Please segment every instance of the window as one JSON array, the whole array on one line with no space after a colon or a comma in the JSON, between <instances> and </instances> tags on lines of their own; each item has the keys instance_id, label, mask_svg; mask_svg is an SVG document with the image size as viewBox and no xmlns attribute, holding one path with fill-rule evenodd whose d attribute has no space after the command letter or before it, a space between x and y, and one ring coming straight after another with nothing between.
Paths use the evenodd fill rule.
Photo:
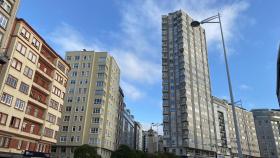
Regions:
<instances>
[{"instance_id":1,"label":"window","mask_svg":"<svg viewBox=\"0 0 280 158\"><path fill-rule=\"evenodd\" d=\"M13 116L11 119L10 126L11 127L15 128L19 128L21 120L22 119L17 118Z\"/></svg>"},{"instance_id":2,"label":"window","mask_svg":"<svg viewBox=\"0 0 280 158\"><path fill-rule=\"evenodd\" d=\"M37 39L33 37L32 41L32 45L36 48L39 49L40 43Z\"/></svg>"},{"instance_id":3,"label":"window","mask_svg":"<svg viewBox=\"0 0 280 158\"><path fill-rule=\"evenodd\" d=\"M24 73L23 74L29 78L31 79L33 75L33 70L27 66L26 66L24 70Z\"/></svg>"},{"instance_id":4,"label":"window","mask_svg":"<svg viewBox=\"0 0 280 158\"><path fill-rule=\"evenodd\" d=\"M80 117L79 121L83 121L83 116L80 116Z\"/></svg>"},{"instance_id":5,"label":"window","mask_svg":"<svg viewBox=\"0 0 280 158\"><path fill-rule=\"evenodd\" d=\"M81 131L82 127L83 126L78 126L78 131Z\"/></svg>"},{"instance_id":6,"label":"window","mask_svg":"<svg viewBox=\"0 0 280 158\"><path fill-rule=\"evenodd\" d=\"M64 121L66 122L70 121L70 116L64 116Z\"/></svg>"},{"instance_id":7,"label":"window","mask_svg":"<svg viewBox=\"0 0 280 158\"><path fill-rule=\"evenodd\" d=\"M93 117L92 119L92 123L99 123L100 122L100 118L98 117Z\"/></svg>"},{"instance_id":8,"label":"window","mask_svg":"<svg viewBox=\"0 0 280 158\"><path fill-rule=\"evenodd\" d=\"M76 142L79 142L80 140L80 136L76 136Z\"/></svg>"},{"instance_id":9,"label":"window","mask_svg":"<svg viewBox=\"0 0 280 158\"><path fill-rule=\"evenodd\" d=\"M97 81L96 84L97 87L102 87L104 84L104 82L102 81Z\"/></svg>"},{"instance_id":10,"label":"window","mask_svg":"<svg viewBox=\"0 0 280 158\"><path fill-rule=\"evenodd\" d=\"M61 94L61 90L54 86L53 89L52 93L58 96L59 98Z\"/></svg>"},{"instance_id":11,"label":"window","mask_svg":"<svg viewBox=\"0 0 280 158\"><path fill-rule=\"evenodd\" d=\"M17 98L16 100L15 107L15 108L23 111L25 107L25 103L26 105L25 101L22 100Z\"/></svg>"},{"instance_id":12,"label":"window","mask_svg":"<svg viewBox=\"0 0 280 158\"><path fill-rule=\"evenodd\" d=\"M47 120L47 121L52 123L55 124L56 120L56 116L50 113L48 113Z\"/></svg>"},{"instance_id":13,"label":"window","mask_svg":"<svg viewBox=\"0 0 280 158\"><path fill-rule=\"evenodd\" d=\"M96 90L95 93L95 95L103 95L104 93L104 91L102 90Z\"/></svg>"},{"instance_id":14,"label":"window","mask_svg":"<svg viewBox=\"0 0 280 158\"><path fill-rule=\"evenodd\" d=\"M22 145L22 140L19 140L18 142L17 149L20 149Z\"/></svg>"},{"instance_id":15,"label":"window","mask_svg":"<svg viewBox=\"0 0 280 158\"><path fill-rule=\"evenodd\" d=\"M8 115L4 113L1 113L0 111L0 124L5 125L7 120Z\"/></svg>"},{"instance_id":16,"label":"window","mask_svg":"<svg viewBox=\"0 0 280 158\"><path fill-rule=\"evenodd\" d=\"M90 131L90 133L98 133L98 128L91 128Z\"/></svg>"},{"instance_id":17,"label":"window","mask_svg":"<svg viewBox=\"0 0 280 158\"><path fill-rule=\"evenodd\" d=\"M73 97L68 97L67 102L69 103L73 102Z\"/></svg>"},{"instance_id":18,"label":"window","mask_svg":"<svg viewBox=\"0 0 280 158\"><path fill-rule=\"evenodd\" d=\"M66 111L69 112L70 112L72 107L70 106L66 106Z\"/></svg>"},{"instance_id":19,"label":"window","mask_svg":"<svg viewBox=\"0 0 280 158\"><path fill-rule=\"evenodd\" d=\"M0 147L8 148L10 143L11 138L2 136L0 136Z\"/></svg>"},{"instance_id":20,"label":"window","mask_svg":"<svg viewBox=\"0 0 280 158\"><path fill-rule=\"evenodd\" d=\"M98 73L97 76L98 79L103 79L104 77L104 73Z\"/></svg>"},{"instance_id":21,"label":"window","mask_svg":"<svg viewBox=\"0 0 280 158\"><path fill-rule=\"evenodd\" d=\"M80 111L83 112L84 110L84 106L81 106L81 107Z\"/></svg>"},{"instance_id":22,"label":"window","mask_svg":"<svg viewBox=\"0 0 280 158\"><path fill-rule=\"evenodd\" d=\"M2 4L1 5L2 8L8 13L10 13L12 8L12 5L6 0L4 0Z\"/></svg>"},{"instance_id":23,"label":"window","mask_svg":"<svg viewBox=\"0 0 280 158\"><path fill-rule=\"evenodd\" d=\"M20 33L25 39L29 40L30 34L24 27L21 29L21 33Z\"/></svg>"},{"instance_id":24,"label":"window","mask_svg":"<svg viewBox=\"0 0 280 158\"><path fill-rule=\"evenodd\" d=\"M18 79L13 76L9 74L6 81L6 84L14 88L16 88Z\"/></svg>"},{"instance_id":25,"label":"window","mask_svg":"<svg viewBox=\"0 0 280 158\"><path fill-rule=\"evenodd\" d=\"M94 104L101 104L102 103L102 99L95 99L94 102Z\"/></svg>"},{"instance_id":26,"label":"window","mask_svg":"<svg viewBox=\"0 0 280 158\"><path fill-rule=\"evenodd\" d=\"M52 138L53 136L54 130L47 128L45 128L44 135L47 137Z\"/></svg>"},{"instance_id":27,"label":"window","mask_svg":"<svg viewBox=\"0 0 280 158\"><path fill-rule=\"evenodd\" d=\"M0 15L0 26L5 29L7 25L8 20L7 19L1 12Z\"/></svg>"},{"instance_id":28,"label":"window","mask_svg":"<svg viewBox=\"0 0 280 158\"><path fill-rule=\"evenodd\" d=\"M22 43L17 43L17 45L16 50L23 55L25 55L26 51L26 47L21 44Z\"/></svg>"},{"instance_id":29,"label":"window","mask_svg":"<svg viewBox=\"0 0 280 158\"><path fill-rule=\"evenodd\" d=\"M94 115L96 113L97 114L101 113L101 112L100 108L94 108L93 111Z\"/></svg>"},{"instance_id":30,"label":"window","mask_svg":"<svg viewBox=\"0 0 280 158\"><path fill-rule=\"evenodd\" d=\"M76 61L80 59L80 56L75 56L75 59Z\"/></svg>"},{"instance_id":31,"label":"window","mask_svg":"<svg viewBox=\"0 0 280 158\"><path fill-rule=\"evenodd\" d=\"M49 107L54 108L52 109L58 110L59 103L56 101L52 99L50 101Z\"/></svg>"},{"instance_id":32,"label":"window","mask_svg":"<svg viewBox=\"0 0 280 158\"><path fill-rule=\"evenodd\" d=\"M106 61L106 57L99 57L98 62L105 62Z\"/></svg>"},{"instance_id":33,"label":"window","mask_svg":"<svg viewBox=\"0 0 280 158\"><path fill-rule=\"evenodd\" d=\"M2 97L1 98L1 102L7 105L11 105L13 98L14 97L6 93L3 93Z\"/></svg>"},{"instance_id":34,"label":"window","mask_svg":"<svg viewBox=\"0 0 280 158\"><path fill-rule=\"evenodd\" d=\"M72 131L75 132L76 130L76 126L72 126Z\"/></svg>"},{"instance_id":35,"label":"window","mask_svg":"<svg viewBox=\"0 0 280 158\"><path fill-rule=\"evenodd\" d=\"M57 66L61 71L65 73L65 68L64 64L59 61Z\"/></svg>"},{"instance_id":36,"label":"window","mask_svg":"<svg viewBox=\"0 0 280 158\"><path fill-rule=\"evenodd\" d=\"M28 94L29 90L29 85L28 85L23 82L21 82L19 89L19 91L25 94Z\"/></svg>"},{"instance_id":37,"label":"window","mask_svg":"<svg viewBox=\"0 0 280 158\"><path fill-rule=\"evenodd\" d=\"M21 71L22 65L22 63L18 60L14 58L13 59L11 65L12 67L19 71Z\"/></svg>"},{"instance_id":38,"label":"window","mask_svg":"<svg viewBox=\"0 0 280 158\"><path fill-rule=\"evenodd\" d=\"M99 65L98 70L102 71L105 70L105 65Z\"/></svg>"},{"instance_id":39,"label":"window","mask_svg":"<svg viewBox=\"0 0 280 158\"><path fill-rule=\"evenodd\" d=\"M79 111L79 107L78 105L75 109L75 112L78 112Z\"/></svg>"},{"instance_id":40,"label":"window","mask_svg":"<svg viewBox=\"0 0 280 158\"><path fill-rule=\"evenodd\" d=\"M76 80L72 80L71 79L70 84L75 84L76 82Z\"/></svg>"},{"instance_id":41,"label":"window","mask_svg":"<svg viewBox=\"0 0 280 158\"><path fill-rule=\"evenodd\" d=\"M74 121L78 121L78 116L74 116Z\"/></svg>"},{"instance_id":42,"label":"window","mask_svg":"<svg viewBox=\"0 0 280 158\"><path fill-rule=\"evenodd\" d=\"M87 60L87 56L85 56L84 55L83 60Z\"/></svg>"},{"instance_id":43,"label":"window","mask_svg":"<svg viewBox=\"0 0 280 158\"><path fill-rule=\"evenodd\" d=\"M36 62L37 56L33 53L30 51L27 57L28 59L34 63Z\"/></svg>"},{"instance_id":44,"label":"window","mask_svg":"<svg viewBox=\"0 0 280 158\"><path fill-rule=\"evenodd\" d=\"M71 56L67 56L66 59L67 60L71 60Z\"/></svg>"},{"instance_id":45,"label":"window","mask_svg":"<svg viewBox=\"0 0 280 158\"><path fill-rule=\"evenodd\" d=\"M89 63L87 63L87 67L90 68L91 66L91 64Z\"/></svg>"},{"instance_id":46,"label":"window","mask_svg":"<svg viewBox=\"0 0 280 158\"><path fill-rule=\"evenodd\" d=\"M61 136L60 138L60 142L65 142L67 138L66 136ZM66 149L65 148L65 150L66 150Z\"/></svg>"},{"instance_id":47,"label":"window","mask_svg":"<svg viewBox=\"0 0 280 158\"><path fill-rule=\"evenodd\" d=\"M59 107L59 112L62 112L63 106L61 103Z\"/></svg>"},{"instance_id":48,"label":"window","mask_svg":"<svg viewBox=\"0 0 280 158\"><path fill-rule=\"evenodd\" d=\"M80 97L77 97L77 98L76 102L79 103L80 101Z\"/></svg>"},{"instance_id":49,"label":"window","mask_svg":"<svg viewBox=\"0 0 280 158\"><path fill-rule=\"evenodd\" d=\"M77 76L77 72L75 71L72 72L72 77L76 77Z\"/></svg>"},{"instance_id":50,"label":"window","mask_svg":"<svg viewBox=\"0 0 280 158\"><path fill-rule=\"evenodd\" d=\"M67 132L68 130L68 126L62 126L62 131Z\"/></svg>"},{"instance_id":51,"label":"window","mask_svg":"<svg viewBox=\"0 0 280 158\"><path fill-rule=\"evenodd\" d=\"M78 63L74 63L73 66L73 68L78 69L79 65Z\"/></svg>"}]
</instances>

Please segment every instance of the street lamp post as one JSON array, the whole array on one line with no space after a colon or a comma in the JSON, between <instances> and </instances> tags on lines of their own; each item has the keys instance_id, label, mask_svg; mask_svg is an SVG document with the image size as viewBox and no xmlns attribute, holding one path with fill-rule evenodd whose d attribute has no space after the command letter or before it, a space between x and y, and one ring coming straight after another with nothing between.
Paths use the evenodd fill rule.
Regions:
<instances>
[{"instance_id":1,"label":"street lamp post","mask_svg":"<svg viewBox=\"0 0 280 158\"><path fill-rule=\"evenodd\" d=\"M192 27L197 27L201 24L208 23L219 23L221 35L222 37L222 41L224 56L224 58L226 66L226 71L227 75L228 83L229 90L231 103L232 107L232 111L234 122L235 131L237 144L238 150L238 154L239 158L242 158L242 151L241 147L239 131L236 115L235 109L234 100L232 89L231 79L230 78L229 65L228 65L226 49L225 44L223 32L221 19L220 17L220 13L217 14L217 15L210 17L199 22L200 21L192 21L191 24ZM218 21L213 21L211 20L218 19Z\"/></svg>"}]
</instances>

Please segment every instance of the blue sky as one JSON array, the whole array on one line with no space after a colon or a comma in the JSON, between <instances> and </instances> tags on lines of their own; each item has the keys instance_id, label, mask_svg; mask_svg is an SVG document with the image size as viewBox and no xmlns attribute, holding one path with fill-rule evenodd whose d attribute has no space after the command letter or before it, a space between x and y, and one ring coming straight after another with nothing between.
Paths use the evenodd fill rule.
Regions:
<instances>
[{"instance_id":1,"label":"blue sky","mask_svg":"<svg viewBox=\"0 0 280 158\"><path fill-rule=\"evenodd\" d=\"M235 100L241 99L245 108L279 108L275 94L276 74L276 60L280 34L280 21L278 20L280 1L274 0L269 1L253 0L244 1L232 0L171 0L167 1L157 0L85 0L81 1L71 0L22 0L17 16L23 18L37 30L60 55L64 56L65 51L80 50L84 49L110 52L116 59L121 69L121 84L125 92L125 101L137 120L141 122L145 128L149 127L150 122L162 122L161 102L161 15L180 9L184 10L195 19L203 19L221 12L229 58L230 68ZM205 25L208 47L209 60L212 90L212 94L221 98L228 98L228 89L226 79L226 74L223 59L218 25Z\"/></svg>"}]
</instances>

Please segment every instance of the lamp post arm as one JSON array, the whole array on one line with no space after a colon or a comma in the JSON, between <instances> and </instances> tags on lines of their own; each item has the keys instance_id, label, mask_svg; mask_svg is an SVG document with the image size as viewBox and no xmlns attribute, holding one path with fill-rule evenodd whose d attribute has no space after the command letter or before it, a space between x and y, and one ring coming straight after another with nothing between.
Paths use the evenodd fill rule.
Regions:
<instances>
[{"instance_id":1,"label":"lamp post arm","mask_svg":"<svg viewBox=\"0 0 280 158\"><path fill-rule=\"evenodd\" d=\"M238 124L236 116L235 106L234 103L234 99L232 89L231 81L230 76L228 63L227 59L227 55L225 45L223 33L222 24L220 16L220 13L218 13L219 22L220 26L220 28L222 39L223 48L224 52L224 56L225 60L226 68L228 83L229 88L230 96L231 103L233 116L235 129L236 139L238 150L238 154L239 158L240 158L244 157L242 156L242 152L240 140L240 136L239 131Z\"/></svg>"}]
</instances>

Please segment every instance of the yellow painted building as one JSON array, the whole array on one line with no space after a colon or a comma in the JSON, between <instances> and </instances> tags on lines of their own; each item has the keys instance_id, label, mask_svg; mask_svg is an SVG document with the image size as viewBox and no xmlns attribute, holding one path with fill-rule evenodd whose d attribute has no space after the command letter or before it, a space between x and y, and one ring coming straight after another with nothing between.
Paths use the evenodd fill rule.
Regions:
<instances>
[{"instance_id":1,"label":"yellow painted building","mask_svg":"<svg viewBox=\"0 0 280 158\"><path fill-rule=\"evenodd\" d=\"M0 93L0 155L12 155L21 154L25 151L46 153L50 153L50 146L57 142L55 138L56 133L59 129L59 124L61 116L61 109L63 109L65 91L68 78L67 74L71 67L44 41L44 40L27 22L22 19L16 19L14 24L9 46L7 50L7 55L9 60L3 67L0 77L1 86Z\"/></svg>"},{"instance_id":2,"label":"yellow painted building","mask_svg":"<svg viewBox=\"0 0 280 158\"><path fill-rule=\"evenodd\" d=\"M74 51L66 53L66 60L71 66L71 70L69 74L69 81L67 87L67 91L65 99L65 107L63 111L61 128L57 138L58 142L52 151L53 157L62 158L73 158L75 148L83 144L88 144L97 148L98 153L104 158L109 158L111 154L116 148L116 139L118 115L120 70L114 58L106 52L97 52L84 50L82 51Z\"/></svg>"}]
</instances>

